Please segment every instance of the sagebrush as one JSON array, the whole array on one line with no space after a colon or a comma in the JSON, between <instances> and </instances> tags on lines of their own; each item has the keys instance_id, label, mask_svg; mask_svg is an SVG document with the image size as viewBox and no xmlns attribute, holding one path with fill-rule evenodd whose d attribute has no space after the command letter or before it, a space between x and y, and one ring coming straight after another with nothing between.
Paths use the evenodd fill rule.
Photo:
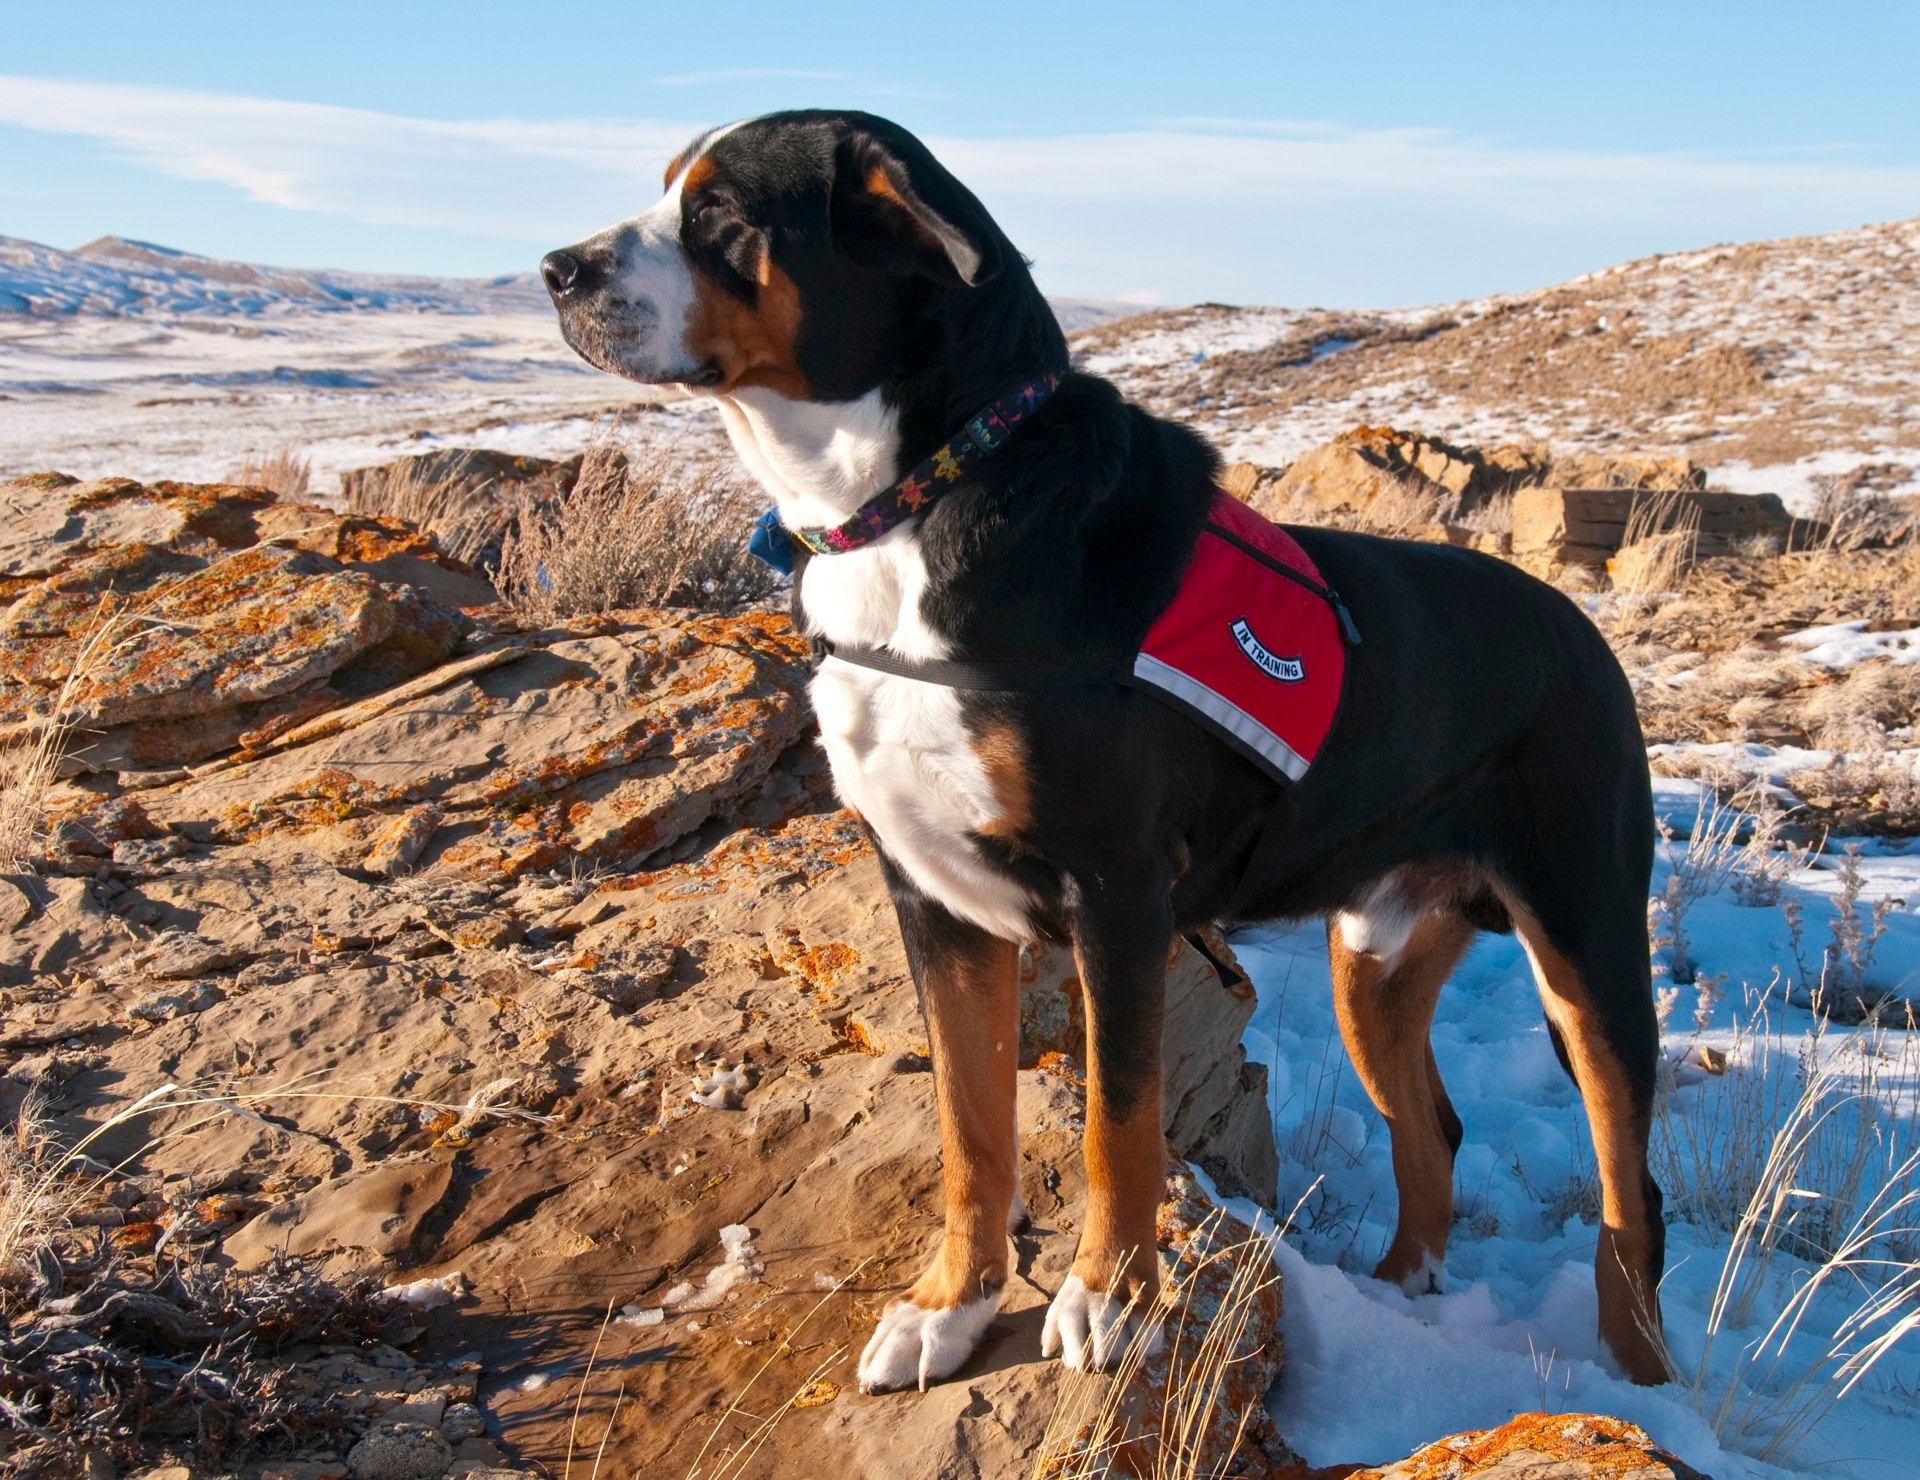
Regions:
<instances>
[{"instance_id":1,"label":"sagebrush","mask_svg":"<svg viewBox=\"0 0 1920 1480\"><path fill-rule=\"evenodd\" d=\"M782 579L747 552L748 537L764 506L761 497L734 479L709 470L682 474L631 458L617 440L607 435L590 445L574 488L558 499L522 498L503 543L497 585L504 599L527 620L543 623L637 607L683 607L732 613L769 598L779 587Z\"/></svg>"}]
</instances>

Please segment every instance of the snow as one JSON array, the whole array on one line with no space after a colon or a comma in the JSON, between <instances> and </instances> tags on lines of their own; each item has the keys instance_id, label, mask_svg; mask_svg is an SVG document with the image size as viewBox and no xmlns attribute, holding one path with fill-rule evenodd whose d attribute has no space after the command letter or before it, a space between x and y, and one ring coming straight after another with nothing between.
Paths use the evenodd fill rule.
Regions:
<instances>
[{"instance_id":1,"label":"snow","mask_svg":"<svg viewBox=\"0 0 1920 1480\"><path fill-rule=\"evenodd\" d=\"M1845 669L1873 659L1884 658L1897 665L1920 661L1920 628L1891 631L1867 631L1868 623L1862 620L1817 627L1781 636L1780 641L1785 645L1805 649L1803 656L1810 662L1832 669Z\"/></svg>"},{"instance_id":2,"label":"snow","mask_svg":"<svg viewBox=\"0 0 1920 1480\"><path fill-rule=\"evenodd\" d=\"M1631 1419L1689 1463L1724 1480L1810 1471L1863 1476L1911 1473L1913 1428L1920 1415L1920 1340L1898 1344L1783 1467L1751 1458L1764 1424L1718 1439L1706 1413L1802 1277L1802 1263L1783 1251L1759 1288L1748 1322L1714 1342L1697 1407L1687 1386L1640 1389L1623 1380L1598 1339L1592 1264L1597 1236L1591 1145L1580 1100L1554 1056L1524 954L1511 937L1481 936L1442 995L1433 1031L1434 1054L1467 1133L1455 1166L1456 1216L1441 1293L1411 1297L1368 1276L1391 1236L1396 1204L1387 1130L1346 1064L1333 1011L1322 928L1318 923L1240 931L1233 944L1259 990L1258 1011L1243 1037L1249 1057L1267 1065L1281 1172L1277 1210L1300 1209L1277 1257L1285 1276L1287 1368L1269 1403L1287 1440L1312 1464L1389 1461L1447 1433L1496 1425L1520 1411L1595 1411ZM1668 1275L1662 1290L1669 1342L1683 1371L1697 1365L1731 1233L1702 1211L1709 1200L1684 1149L1710 1132L1707 1165L1728 1165L1733 1136L1761 1150L1796 1097L1813 1016L1785 1002L1778 974L1794 972L1790 925L1781 908L1743 905L1723 886L1693 904L1684 924L1705 985L1675 986L1664 1051L1676 1070L1655 1136L1655 1171L1668 1193ZM1874 1091L1870 1121L1880 1178L1913 1145L1920 1104L1920 1051L1910 1034L1834 1027L1818 1047L1842 1088ZM1870 976L1875 986L1920 993L1920 844L1880 840L1859 857L1864 901L1893 900ZM1802 952L1818 962L1841 889L1838 840L1784 886L1805 920ZM1838 1291L1815 1302L1779 1370L1793 1371L1822 1352L1858 1291ZM1700 792L1695 783L1657 778L1657 810L1691 822ZM1652 887L1662 892L1684 842L1659 858ZM1732 1059L1724 1075L1704 1071L1712 1049ZM1251 1203L1223 1199L1247 1218Z\"/></svg>"}]
</instances>

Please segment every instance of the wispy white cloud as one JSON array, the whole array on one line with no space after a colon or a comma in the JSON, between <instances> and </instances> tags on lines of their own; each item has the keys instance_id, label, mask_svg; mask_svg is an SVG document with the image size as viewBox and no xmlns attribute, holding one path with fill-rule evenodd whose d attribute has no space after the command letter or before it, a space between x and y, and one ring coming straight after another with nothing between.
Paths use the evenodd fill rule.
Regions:
<instances>
[{"instance_id":1,"label":"wispy white cloud","mask_svg":"<svg viewBox=\"0 0 1920 1480\"><path fill-rule=\"evenodd\" d=\"M851 74L837 71L770 67L713 69L653 78L655 85L674 87L702 86L733 81L775 79L837 81L852 81Z\"/></svg>"},{"instance_id":2,"label":"wispy white cloud","mask_svg":"<svg viewBox=\"0 0 1920 1480\"><path fill-rule=\"evenodd\" d=\"M1356 262L1499 260L1504 265L1521 243L1568 240L1677 247L1733 236L1858 223L1920 212L1920 168L1851 151L1785 150L1762 153L1549 149L1436 129L1360 129L1317 120L1179 118L1132 130L1011 138L936 136L927 141L996 211L1022 246L1040 258L1054 288L1087 293L1152 290L1171 300L1205 295L1363 297ZM434 227L497 238L549 242L640 207L655 193L661 165L708 120L436 120L351 108L185 90L0 76L0 124L95 139L115 155L177 179L219 183L276 206L379 224ZM1421 296L1418 273L1403 273L1412 288L1385 298ZM1558 262L1521 280L1567 275Z\"/></svg>"}]
</instances>

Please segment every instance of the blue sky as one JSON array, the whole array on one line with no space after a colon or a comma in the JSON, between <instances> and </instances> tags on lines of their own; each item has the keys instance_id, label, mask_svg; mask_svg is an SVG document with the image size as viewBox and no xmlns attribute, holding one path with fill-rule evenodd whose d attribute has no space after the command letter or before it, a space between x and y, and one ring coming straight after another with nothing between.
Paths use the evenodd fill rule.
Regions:
<instances>
[{"instance_id":1,"label":"blue sky","mask_svg":"<svg viewBox=\"0 0 1920 1480\"><path fill-rule=\"evenodd\" d=\"M878 5L521 3L262 5L9 5L0 48L0 232L69 247L112 232L233 259L472 276L528 269L542 252L650 202L662 164L697 126L786 106L855 106L890 115L920 133L982 195L1055 293L1152 301L1396 306L1541 285L1637 255L1920 215L1920 107L1913 104L1920 3L1887 3L1335 4Z\"/></svg>"}]
</instances>

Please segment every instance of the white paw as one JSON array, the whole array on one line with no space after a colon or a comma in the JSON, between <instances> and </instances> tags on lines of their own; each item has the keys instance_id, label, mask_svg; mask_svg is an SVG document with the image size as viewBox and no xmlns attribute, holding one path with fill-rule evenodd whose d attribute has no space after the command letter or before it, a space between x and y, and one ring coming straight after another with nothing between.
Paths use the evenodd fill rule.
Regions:
<instances>
[{"instance_id":1,"label":"white paw","mask_svg":"<svg viewBox=\"0 0 1920 1480\"><path fill-rule=\"evenodd\" d=\"M1012 1203L1008 1213L1007 1228L1009 1236L1016 1236L1026 1230L1030 1223L1030 1212L1022 1194L1016 1187Z\"/></svg>"},{"instance_id":2,"label":"white paw","mask_svg":"<svg viewBox=\"0 0 1920 1480\"><path fill-rule=\"evenodd\" d=\"M860 1358L857 1371L861 1392L873 1394L917 1385L924 1392L929 1381L943 1379L959 1368L971 1354L997 1310L1000 1296L996 1294L951 1309L927 1310L903 1299L890 1303Z\"/></svg>"},{"instance_id":3,"label":"white paw","mask_svg":"<svg viewBox=\"0 0 1920 1480\"><path fill-rule=\"evenodd\" d=\"M1078 1371L1100 1371L1118 1363L1150 1314L1144 1309L1131 1309L1108 1293L1090 1290L1079 1277L1070 1275L1049 1306L1043 1330L1042 1356L1060 1355L1065 1365ZM1163 1334L1156 1319L1144 1341L1142 1356L1156 1355L1163 1347Z\"/></svg>"},{"instance_id":4,"label":"white paw","mask_svg":"<svg viewBox=\"0 0 1920 1480\"><path fill-rule=\"evenodd\" d=\"M1437 1258L1430 1252L1424 1255L1420 1266L1399 1280L1394 1282L1411 1299L1444 1291L1445 1260Z\"/></svg>"}]
</instances>

